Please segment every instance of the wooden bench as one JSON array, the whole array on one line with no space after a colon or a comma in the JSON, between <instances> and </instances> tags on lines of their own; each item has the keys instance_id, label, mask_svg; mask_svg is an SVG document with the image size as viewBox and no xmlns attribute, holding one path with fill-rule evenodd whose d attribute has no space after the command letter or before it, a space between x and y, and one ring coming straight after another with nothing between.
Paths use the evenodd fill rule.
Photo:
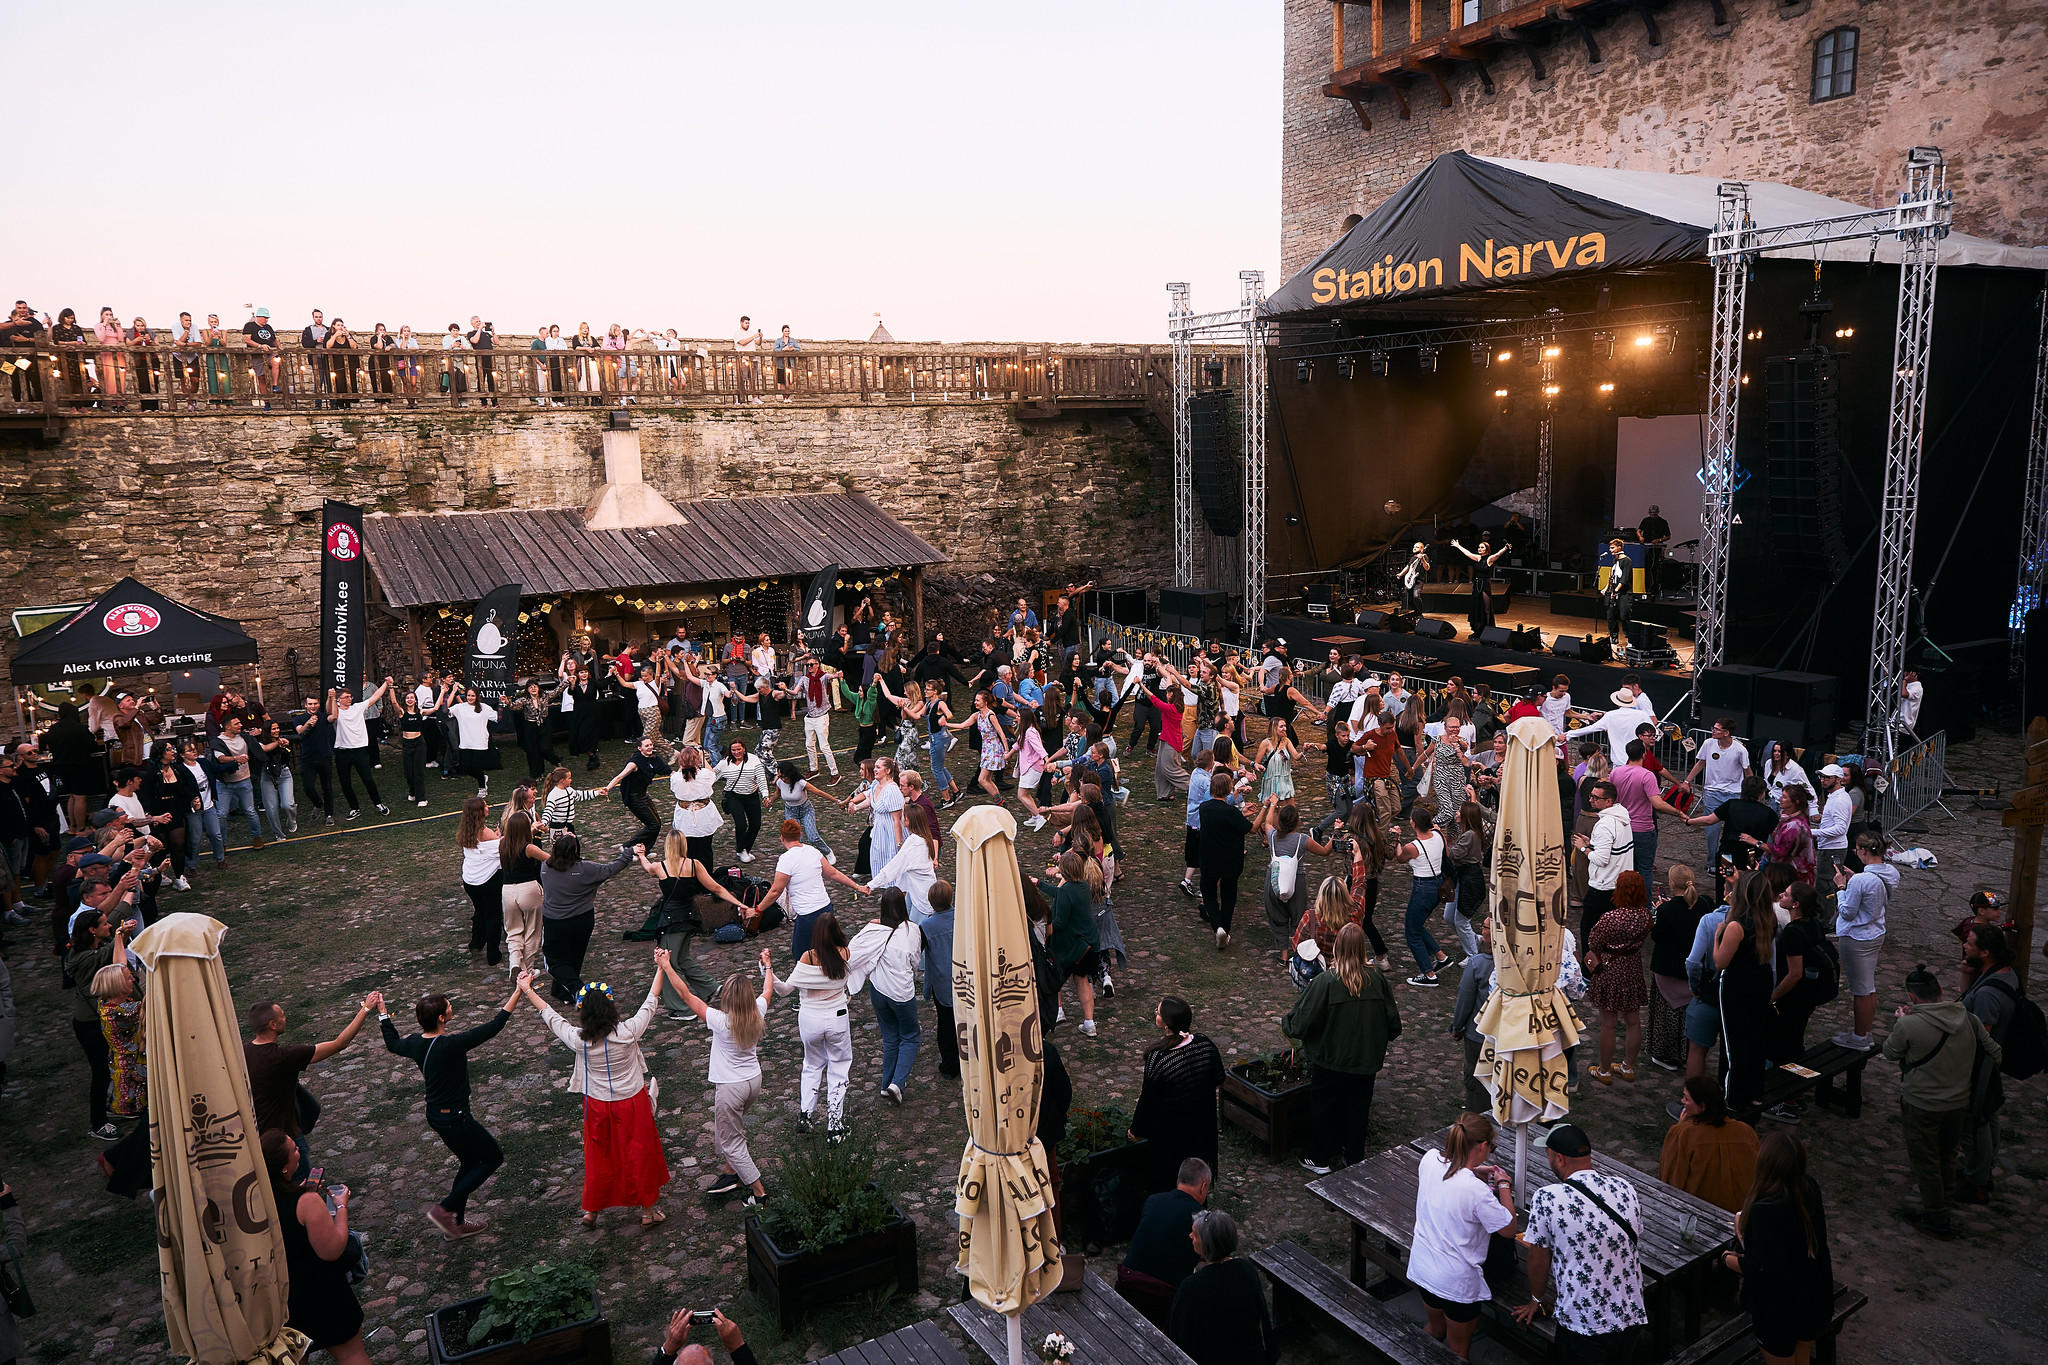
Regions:
<instances>
[{"instance_id":1,"label":"wooden bench","mask_svg":"<svg viewBox=\"0 0 2048 1365\"><path fill-rule=\"evenodd\" d=\"M1273 1282L1275 1319L1283 1326L1312 1308L1322 1320L1330 1320L1365 1342L1378 1357L1402 1365L1457 1365L1458 1357L1423 1328L1288 1241L1282 1241L1253 1254L1252 1259Z\"/></svg>"},{"instance_id":2,"label":"wooden bench","mask_svg":"<svg viewBox=\"0 0 2048 1365\"><path fill-rule=\"evenodd\" d=\"M1831 1042L1822 1042L1808 1049L1798 1064L1819 1073L1813 1077L1802 1076L1776 1066L1766 1074L1762 1102L1767 1107L1796 1099L1810 1089L1824 1109L1840 1101L1844 1115L1852 1119L1861 1117L1863 1069L1876 1054L1878 1049L1860 1050L1841 1047ZM1839 1076L1844 1083L1839 1096L1834 1083Z\"/></svg>"},{"instance_id":3,"label":"wooden bench","mask_svg":"<svg viewBox=\"0 0 2048 1365\"><path fill-rule=\"evenodd\" d=\"M926 1320L881 1337L857 1345L818 1361L815 1365L967 1365L966 1359L933 1321Z\"/></svg>"},{"instance_id":4,"label":"wooden bench","mask_svg":"<svg viewBox=\"0 0 2048 1365\"><path fill-rule=\"evenodd\" d=\"M1747 1365L1761 1359L1761 1349L1753 1333L1752 1321L1748 1313L1741 1313L1669 1358L1664 1365ZM1837 1282L1835 1288L1828 1332L1815 1342L1813 1358L1817 1365L1834 1365L1836 1358L1836 1339L1849 1317L1867 1304L1867 1296Z\"/></svg>"}]
</instances>

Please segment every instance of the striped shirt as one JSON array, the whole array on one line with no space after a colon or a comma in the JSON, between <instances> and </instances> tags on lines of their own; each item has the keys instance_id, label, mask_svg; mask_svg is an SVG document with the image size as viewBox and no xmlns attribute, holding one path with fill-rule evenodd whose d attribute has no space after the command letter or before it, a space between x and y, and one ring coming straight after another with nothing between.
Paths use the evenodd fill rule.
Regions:
<instances>
[{"instance_id":1,"label":"striped shirt","mask_svg":"<svg viewBox=\"0 0 2048 1365\"><path fill-rule=\"evenodd\" d=\"M543 806L543 822L552 829L562 829L573 823L575 808L581 802L600 797L605 794L604 789L575 789L571 787L555 787L548 792Z\"/></svg>"},{"instance_id":2,"label":"striped shirt","mask_svg":"<svg viewBox=\"0 0 2048 1365\"><path fill-rule=\"evenodd\" d=\"M735 764L729 759L722 760L712 769L717 776L726 780L728 795L754 795L765 791L767 780L765 767L758 755L750 754L741 763Z\"/></svg>"}]
</instances>

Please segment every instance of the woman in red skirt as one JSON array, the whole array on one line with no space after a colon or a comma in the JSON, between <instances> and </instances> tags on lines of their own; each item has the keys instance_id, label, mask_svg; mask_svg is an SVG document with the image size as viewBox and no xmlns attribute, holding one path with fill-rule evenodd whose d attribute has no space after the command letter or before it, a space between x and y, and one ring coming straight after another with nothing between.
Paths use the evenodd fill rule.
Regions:
<instances>
[{"instance_id":1,"label":"woman in red skirt","mask_svg":"<svg viewBox=\"0 0 2048 1365\"><path fill-rule=\"evenodd\" d=\"M656 1204L670 1174L654 1122L654 1112L639 1040L656 1015L660 977L658 968L645 1002L631 1018L622 1020L608 983L587 981L576 994L577 1022L569 1022L532 989L533 972L522 970L518 983L551 1030L574 1054L574 1066L568 1088L584 1095L584 1139L586 1170L581 1202L583 1226L595 1227L599 1212L610 1207L639 1207L642 1227L652 1227L666 1221ZM667 951L656 950L657 963L667 961Z\"/></svg>"}]
</instances>

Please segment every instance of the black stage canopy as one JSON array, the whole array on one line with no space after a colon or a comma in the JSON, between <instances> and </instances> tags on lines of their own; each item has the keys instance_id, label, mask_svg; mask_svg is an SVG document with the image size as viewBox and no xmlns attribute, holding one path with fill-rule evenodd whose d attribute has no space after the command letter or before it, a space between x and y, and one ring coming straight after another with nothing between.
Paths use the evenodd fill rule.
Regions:
<instances>
[{"instance_id":1,"label":"black stage canopy","mask_svg":"<svg viewBox=\"0 0 2048 1365\"><path fill-rule=\"evenodd\" d=\"M21 642L10 669L16 684L60 683L73 680L256 662L257 642L231 620L180 604L127 577L65 621L33 633Z\"/></svg>"}]
</instances>

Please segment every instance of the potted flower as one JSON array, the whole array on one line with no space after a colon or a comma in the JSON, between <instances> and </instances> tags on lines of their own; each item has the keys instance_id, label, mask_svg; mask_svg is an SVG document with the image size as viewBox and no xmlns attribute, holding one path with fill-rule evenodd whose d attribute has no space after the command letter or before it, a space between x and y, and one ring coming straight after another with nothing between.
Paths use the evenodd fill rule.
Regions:
<instances>
[{"instance_id":1,"label":"potted flower","mask_svg":"<svg viewBox=\"0 0 2048 1365\"><path fill-rule=\"evenodd\" d=\"M1118 1107L1097 1108L1070 1107L1067 1131L1057 1149L1061 1172L1061 1226L1066 1238L1084 1249L1123 1241L1133 1232L1145 1197L1138 1169L1143 1158L1144 1141L1129 1138L1130 1113Z\"/></svg>"},{"instance_id":2,"label":"potted flower","mask_svg":"<svg viewBox=\"0 0 2048 1365\"><path fill-rule=\"evenodd\" d=\"M893 1287L909 1295L917 1290L916 1230L879 1187L877 1150L872 1137L848 1133L841 1142L801 1142L784 1164L777 1194L762 1213L746 1219L745 1234L749 1282L776 1314L786 1333L812 1308L871 1289Z\"/></svg>"},{"instance_id":3,"label":"potted flower","mask_svg":"<svg viewBox=\"0 0 2048 1365\"><path fill-rule=\"evenodd\" d=\"M1271 1159L1290 1157L1305 1137L1309 1116L1309 1077L1296 1051L1289 1049L1227 1067L1221 1087L1220 1107L1223 1118L1260 1142Z\"/></svg>"},{"instance_id":4,"label":"potted flower","mask_svg":"<svg viewBox=\"0 0 2048 1365\"><path fill-rule=\"evenodd\" d=\"M1053 1332L1046 1335L1038 1347L1038 1355L1041 1365L1066 1365L1075 1355L1075 1345L1060 1332Z\"/></svg>"},{"instance_id":5,"label":"potted flower","mask_svg":"<svg viewBox=\"0 0 2048 1365\"><path fill-rule=\"evenodd\" d=\"M434 1365L602 1365L609 1365L612 1358L609 1325L597 1303L594 1273L582 1263L539 1263L492 1278L487 1294L435 1309L426 1319L429 1356Z\"/></svg>"}]
</instances>

